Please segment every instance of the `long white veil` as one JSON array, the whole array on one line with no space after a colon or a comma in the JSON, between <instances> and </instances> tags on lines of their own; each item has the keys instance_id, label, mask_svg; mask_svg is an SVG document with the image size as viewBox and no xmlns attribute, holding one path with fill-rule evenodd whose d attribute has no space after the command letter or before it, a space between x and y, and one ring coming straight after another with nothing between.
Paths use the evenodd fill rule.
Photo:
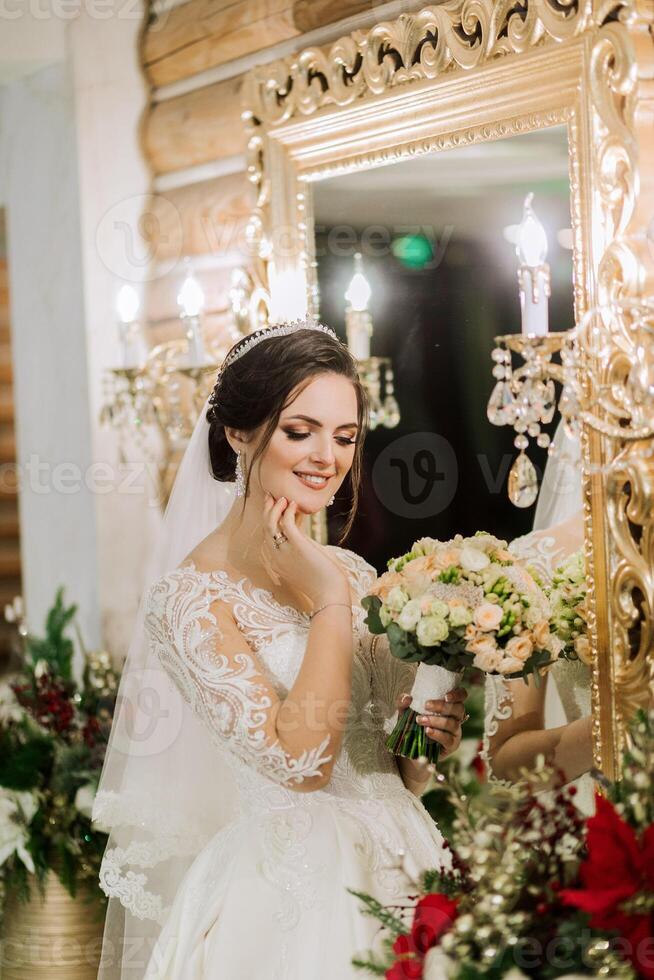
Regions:
<instances>
[{"instance_id":1,"label":"long white veil","mask_svg":"<svg viewBox=\"0 0 654 980\"><path fill-rule=\"evenodd\" d=\"M146 574L146 586L138 611L134 633L123 669L114 721L93 811L94 823L110 834L100 873L100 885L109 898L98 980L141 980L179 883L198 852L235 815L236 797L233 775L189 707L149 649L144 628L148 610L148 588L162 576L177 567L195 546L225 519L235 499L234 484L216 482L211 473L208 444L207 399L181 463L163 519L161 537Z\"/></svg>"},{"instance_id":2,"label":"long white veil","mask_svg":"<svg viewBox=\"0 0 654 980\"><path fill-rule=\"evenodd\" d=\"M553 451L548 460L543 477L536 508L533 527L534 531L547 529L559 524L571 517L582 508L581 451L578 437L569 435L566 429L565 423L561 420L558 425L552 443Z\"/></svg>"}]
</instances>

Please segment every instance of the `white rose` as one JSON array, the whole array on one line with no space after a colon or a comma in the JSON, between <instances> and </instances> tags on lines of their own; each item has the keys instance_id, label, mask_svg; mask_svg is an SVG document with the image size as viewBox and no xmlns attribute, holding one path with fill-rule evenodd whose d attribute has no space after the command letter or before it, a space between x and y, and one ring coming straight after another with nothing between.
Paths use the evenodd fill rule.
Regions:
<instances>
[{"instance_id":1,"label":"white rose","mask_svg":"<svg viewBox=\"0 0 654 980\"><path fill-rule=\"evenodd\" d=\"M449 634L449 629L447 623L441 617L429 615L421 619L417 626L416 633L418 642L424 646L431 646L436 645L446 639Z\"/></svg>"},{"instance_id":2,"label":"white rose","mask_svg":"<svg viewBox=\"0 0 654 980\"><path fill-rule=\"evenodd\" d=\"M484 602L474 610L473 618L476 625L483 631L488 632L496 630L499 626L503 617L503 610L501 606L487 602Z\"/></svg>"},{"instance_id":3,"label":"white rose","mask_svg":"<svg viewBox=\"0 0 654 980\"><path fill-rule=\"evenodd\" d=\"M417 599L410 599L404 606L397 619L397 624L404 630L411 633L416 627L421 618L421 602Z\"/></svg>"},{"instance_id":4,"label":"white rose","mask_svg":"<svg viewBox=\"0 0 654 980\"><path fill-rule=\"evenodd\" d=\"M95 785L90 782L78 788L76 794L74 804L78 811L90 819L92 813L92 809L96 793Z\"/></svg>"},{"instance_id":5,"label":"white rose","mask_svg":"<svg viewBox=\"0 0 654 980\"><path fill-rule=\"evenodd\" d=\"M449 619L452 627L468 626L472 621L472 613L464 604L454 604L449 607Z\"/></svg>"},{"instance_id":6,"label":"white rose","mask_svg":"<svg viewBox=\"0 0 654 980\"><path fill-rule=\"evenodd\" d=\"M49 670L49 666L47 661L43 659L39 659L36 663L34 667L34 676L38 679L47 674Z\"/></svg>"},{"instance_id":7,"label":"white rose","mask_svg":"<svg viewBox=\"0 0 654 980\"><path fill-rule=\"evenodd\" d=\"M432 595L424 595L421 601L421 610L424 615L434 615L444 619L449 614L449 608L447 604Z\"/></svg>"},{"instance_id":8,"label":"white rose","mask_svg":"<svg viewBox=\"0 0 654 980\"><path fill-rule=\"evenodd\" d=\"M482 551L474 547L465 547L461 549L460 558L460 562L463 568L468 571L480 571L487 567L490 563L489 557Z\"/></svg>"},{"instance_id":9,"label":"white rose","mask_svg":"<svg viewBox=\"0 0 654 980\"><path fill-rule=\"evenodd\" d=\"M15 852L31 873L36 873L31 855L27 849L29 837L27 829L38 808L38 803L34 795L29 792L16 792L0 787L0 867Z\"/></svg>"},{"instance_id":10,"label":"white rose","mask_svg":"<svg viewBox=\"0 0 654 980\"><path fill-rule=\"evenodd\" d=\"M434 946L428 950L423 963L423 980L446 980L456 972L454 961L444 952L440 946Z\"/></svg>"},{"instance_id":11,"label":"white rose","mask_svg":"<svg viewBox=\"0 0 654 980\"><path fill-rule=\"evenodd\" d=\"M394 586L389 592L386 598L386 606L393 612L400 612L409 600L408 594L399 586Z\"/></svg>"},{"instance_id":12,"label":"white rose","mask_svg":"<svg viewBox=\"0 0 654 980\"><path fill-rule=\"evenodd\" d=\"M393 621L393 617L391 612L387 605L384 603L380 606L379 613L380 620L384 628L385 628Z\"/></svg>"}]
</instances>

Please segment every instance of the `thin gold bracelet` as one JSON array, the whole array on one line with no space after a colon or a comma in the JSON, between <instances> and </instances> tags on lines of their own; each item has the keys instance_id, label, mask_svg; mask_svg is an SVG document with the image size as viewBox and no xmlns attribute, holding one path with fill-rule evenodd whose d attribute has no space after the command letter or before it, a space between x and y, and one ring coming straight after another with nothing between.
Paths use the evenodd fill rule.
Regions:
<instances>
[{"instance_id":1,"label":"thin gold bracelet","mask_svg":"<svg viewBox=\"0 0 654 980\"><path fill-rule=\"evenodd\" d=\"M314 618L319 612L331 606L344 606L351 610L351 604L347 603L328 603L315 610L310 614L310 620Z\"/></svg>"}]
</instances>

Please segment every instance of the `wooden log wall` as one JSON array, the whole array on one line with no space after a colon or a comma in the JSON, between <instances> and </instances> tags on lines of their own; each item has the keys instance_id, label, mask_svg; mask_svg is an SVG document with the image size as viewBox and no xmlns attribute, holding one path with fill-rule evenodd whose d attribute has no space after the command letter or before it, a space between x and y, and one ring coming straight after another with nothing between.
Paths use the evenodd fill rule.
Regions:
<instances>
[{"instance_id":1,"label":"wooden log wall","mask_svg":"<svg viewBox=\"0 0 654 980\"><path fill-rule=\"evenodd\" d=\"M371 12L383 14L383 4L360 0L190 0L156 16L151 14L143 30L141 50L143 72L151 88L151 100L142 125L142 144L154 178L154 194L151 212L145 224L161 275L154 278L147 307L153 344L181 332L177 315L176 297L184 272L182 259L189 256L208 295L205 330L222 330L229 321L229 292L232 269L249 264L244 234L253 199L245 171L245 130L241 118L241 93L246 72L255 64L276 58L314 43L327 42L370 20Z\"/></svg>"}]
</instances>

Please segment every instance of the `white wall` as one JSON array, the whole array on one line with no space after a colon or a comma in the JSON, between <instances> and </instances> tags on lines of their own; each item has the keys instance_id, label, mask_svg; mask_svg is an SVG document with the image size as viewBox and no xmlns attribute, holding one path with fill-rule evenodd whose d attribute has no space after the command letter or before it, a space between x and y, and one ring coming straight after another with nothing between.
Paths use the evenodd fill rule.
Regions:
<instances>
[{"instance_id":1,"label":"white wall","mask_svg":"<svg viewBox=\"0 0 654 980\"><path fill-rule=\"evenodd\" d=\"M150 532L158 523L158 512L148 503L152 490L145 472L127 486L126 476L133 468L120 466L116 436L99 428L103 370L118 359L113 307L116 290L124 280L143 279L147 271L147 254L139 243L136 225L150 181L138 147L138 122L147 96L137 62L137 39L142 14L132 2L99 14L89 4L65 24L63 50L55 48L52 65L13 81L0 89L0 202L6 210L15 385L18 464L24 477L20 508L24 593L30 627L39 629L59 583L66 585L66 597L80 605L80 624L89 645L105 644L119 657L126 649L138 600ZM26 469L35 454L49 469L39 480Z\"/></svg>"}]
</instances>

